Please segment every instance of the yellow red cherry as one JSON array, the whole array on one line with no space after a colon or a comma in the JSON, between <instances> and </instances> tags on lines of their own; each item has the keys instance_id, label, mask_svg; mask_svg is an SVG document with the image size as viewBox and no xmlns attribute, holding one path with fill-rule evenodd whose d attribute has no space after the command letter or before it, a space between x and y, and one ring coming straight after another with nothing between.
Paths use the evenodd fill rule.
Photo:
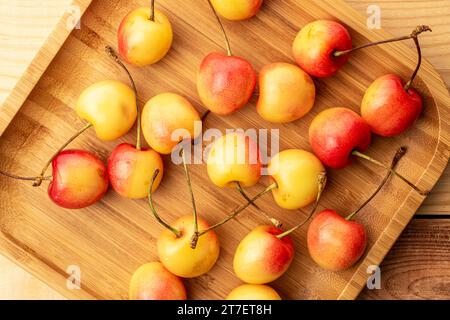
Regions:
<instances>
[{"instance_id":1,"label":"yellow red cherry","mask_svg":"<svg viewBox=\"0 0 450 320\"><path fill-rule=\"evenodd\" d=\"M360 207L345 217L340 215L335 211L331 209L326 209L317 214L312 220L308 228L307 235L307 244L309 253L311 257L321 268L333 271L341 271L349 268L355 264L364 253L367 243L367 235L364 225L358 222L353 220L358 213L379 193L388 180L392 173L390 170L377 188L368 199L366 199ZM400 159L404 156L406 149L401 147L394 156L390 168L394 169Z\"/></svg>"},{"instance_id":2,"label":"yellow red cherry","mask_svg":"<svg viewBox=\"0 0 450 320\"><path fill-rule=\"evenodd\" d=\"M211 0L211 2L218 14L224 18L230 20L243 20L248 19L256 15L260 9L260 8L264 0Z\"/></svg>"},{"instance_id":3,"label":"yellow red cherry","mask_svg":"<svg viewBox=\"0 0 450 320\"><path fill-rule=\"evenodd\" d=\"M142 112L142 129L145 139L152 149L162 154L170 154L175 146L183 139L194 139L202 132L195 132L195 124L200 121L200 117L197 111L187 99L175 93L162 93L150 99L145 105Z\"/></svg>"},{"instance_id":4,"label":"yellow red cherry","mask_svg":"<svg viewBox=\"0 0 450 320\"><path fill-rule=\"evenodd\" d=\"M185 278L192 278L197 277L206 273L214 266L219 256L220 250L220 246L218 238L214 231L208 233L200 238L197 243L195 249L192 249L191 242L194 235L194 221L192 215L180 217L171 225L180 232L179 237L169 230L164 230L158 238L157 245L158 254L161 261L169 271L178 276ZM207 229L209 225L203 218L198 218L198 226L199 230Z\"/></svg>"},{"instance_id":5,"label":"yellow red cherry","mask_svg":"<svg viewBox=\"0 0 450 320\"><path fill-rule=\"evenodd\" d=\"M236 288L231 291L226 298L226 300L281 300L280 295L271 287L266 285L244 284Z\"/></svg>"},{"instance_id":6,"label":"yellow red cherry","mask_svg":"<svg viewBox=\"0 0 450 320\"><path fill-rule=\"evenodd\" d=\"M151 182L152 174L155 170L159 170L159 174L153 186L153 192L157 189L163 176L163 162L160 155L154 150L146 148L139 150L133 145L124 143L116 147L111 154L108 161L108 173L111 185L115 191L124 197L134 199L146 198L149 186Z\"/></svg>"},{"instance_id":7,"label":"yellow red cherry","mask_svg":"<svg viewBox=\"0 0 450 320\"><path fill-rule=\"evenodd\" d=\"M231 46L224 27L211 2L209 2L212 10L221 28L226 44L227 50L227 54L218 53L216 52L208 54L202 61L197 77L197 89L202 103L212 112L221 115L228 115L240 109L246 105L252 96L256 83L256 73L251 63L244 58L235 56L232 53Z\"/></svg>"},{"instance_id":8,"label":"yellow red cherry","mask_svg":"<svg viewBox=\"0 0 450 320\"><path fill-rule=\"evenodd\" d=\"M66 150L59 153L52 161L52 179L49 185L48 190L49 196L53 202L62 207L70 209L80 209L91 205L102 199L108 188L108 178L105 165L98 157L89 152L81 150Z\"/></svg>"},{"instance_id":9,"label":"yellow red cherry","mask_svg":"<svg viewBox=\"0 0 450 320\"><path fill-rule=\"evenodd\" d=\"M262 118L268 121L276 123L285 123L294 121L299 119L306 115L314 107L316 91L314 82L308 74L297 66L287 63L272 63L262 68L259 77L259 98L257 104L257 111Z\"/></svg>"},{"instance_id":10,"label":"yellow red cherry","mask_svg":"<svg viewBox=\"0 0 450 320\"><path fill-rule=\"evenodd\" d=\"M152 262L140 266L133 274L130 282L129 297L130 300L186 300L186 289L181 279L171 273L159 262Z\"/></svg>"},{"instance_id":11,"label":"yellow red cherry","mask_svg":"<svg viewBox=\"0 0 450 320\"><path fill-rule=\"evenodd\" d=\"M256 184L261 176L262 166L260 159L260 153L258 145L250 136L244 134L243 132L237 131L225 135L215 140L209 151L207 162L207 170L209 177L214 184L220 187L236 187L245 200L249 201L250 199L243 189L243 188L252 186ZM264 211L255 204L251 203L254 207L276 226L280 226L280 222Z\"/></svg>"},{"instance_id":12,"label":"yellow red cherry","mask_svg":"<svg viewBox=\"0 0 450 320\"><path fill-rule=\"evenodd\" d=\"M283 231L273 226L259 226L252 230L239 244L234 255L233 266L236 276L244 282L252 284L265 284L276 280L287 271L294 257L294 246L291 238L287 236L280 239L275 236L282 234Z\"/></svg>"},{"instance_id":13,"label":"yellow red cherry","mask_svg":"<svg viewBox=\"0 0 450 320\"><path fill-rule=\"evenodd\" d=\"M307 222L313 215L319 203L321 196L326 184L326 174L322 171L316 178L316 182L318 186L318 192L315 204L306 219L297 225L287 231L283 231L279 228L272 226L259 226L252 230L239 244L234 255L233 266L235 274L243 281L250 284L265 284L274 281L283 275L288 269L294 257L294 246L290 234L297 230ZM265 189L270 191L270 188Z\"/></svg>"},{"instance_id":14,"label":"yellow red cherry","mask_svg":"<svg viewBox=\"0 0 450 320\"><path fill-rule=\"evenodd\" d=\"M153 64L162 59L168 52L171 47L173 39L173 33L171 23L165 14L154 8L154 0L150 8L141 7L132 11L123 18L118 30L118 41L119 53L127 62L139 66L143 66Z\"/></svg>"}]
</instances>

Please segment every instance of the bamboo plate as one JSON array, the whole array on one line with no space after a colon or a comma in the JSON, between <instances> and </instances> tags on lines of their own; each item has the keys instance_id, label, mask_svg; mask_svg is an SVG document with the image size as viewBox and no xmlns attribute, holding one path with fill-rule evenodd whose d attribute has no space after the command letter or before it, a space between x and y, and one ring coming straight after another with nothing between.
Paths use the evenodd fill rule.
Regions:
<instances>
[{"instance_id":1,"label":"bamboo plate","mask_svg":"<svg viewBox=\"0 0 450 320\"><path fill-rule=\"evenodd\" d=\"M111 190L99 204L82 210L71 211L55 207L48 198L45 187L33 188L27 183L0 178L0 251L69 298L127 299L129 280L135 269L145 262L156 260L156 239L163 229L152 219L146 200L134 201L121 198ZM83 16L81 29L72 32L0 139L0 165L2 169L21 174L37 173L53 151L84 123L72 111L78 96L85 87L99 80L118 79L126 82L127 78L104 53L103 47L107 44L116 45L116 30L123 16L145 1L117 0L100 1L93 1ZM305 245L305 226L293 236L296 248L296 257L289 271L273 285L285 299L354 299L365 285L368 266L379 264L420 205L423 199L394 177L372 203L361 212L357 219L368 227L368 249L358 265L344 272L334 273L321 270L309 258ZM312 113L292 124L276 125L265 122L257 115L254 105L256 98L243 110L229 117L209 116L205 124L206 128L257 128L280 129L280 149L299 148L310 150L307 133L310 122L317 113L329 107L346 106L357 111L365 88L378 76L388 73L397 73L407 78L415 66L417 54L402 44L392 44L357 52L339 74L331 79L317 80L318 98ZM264 64L281 61L292 62L291 45L296 34L303 25L318 18L333 18L342 21L350 28L355 45L390 37L384 31L367 30L362 17L341 1L267 1L256 18L243 22L225 23L235 54L248 58L258 71ZM196 94L195 79L200 60L211 51L222 50L222 37L206 3L202 1L178 1L160 0L158 5L168 16L173 25L175 38L172 50L164 60L150 68L130 68L137 82L141 105L157 93L170 91L187 96L200 112L204 111ZM449 159L450 101L447 89L436 71L425 61L415 85L425 98L425 112L412 130L394 139L374 138L369 154L388 163L399 145L408 145L409 151L399 165L399 170L423 189L431 188L439 178ZM210 273L196 279L186 280L190 299L221 299L240 282L232 272L233 253L239 241L254 227L264 222L254 209L249 209L236 221L232 221L218 231L222 247L220 259ZM355 160L352 166L340 171L329 171L330 181L319 209L330 207L343 214L353 211L376 187L385 173L370 164ZM191 165L191 172L199 213L212 223L217 221L243 201L234 189L217 189L208 179L204 165ZM171 221L190 212L190 200L182 169L165 157L166 172L162 185L154 196L161 215ZM117 143L136 139L133 131L118 142L104 143L97 140L92 132L81 137L71 146L95 151L105 159ZM299 213L278 209L269 194L259 202L260 206L284 222L285 226L292 226L305 217L308 208ZM81 269L81 290L72 290L67 287L67 273L74 264ZM255 194L268 182L264 180L248 192ZM86 8L89 1L74 1ZM50 39L44 46L51 45Z\"/></svg>"}]
</instances>

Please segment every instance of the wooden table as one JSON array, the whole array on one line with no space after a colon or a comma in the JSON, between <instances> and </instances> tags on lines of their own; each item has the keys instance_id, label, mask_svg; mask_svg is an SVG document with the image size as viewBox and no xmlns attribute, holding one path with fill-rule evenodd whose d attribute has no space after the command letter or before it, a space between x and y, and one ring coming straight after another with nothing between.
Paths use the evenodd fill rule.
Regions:
<instances>
[{"instance_id":1,"label":"wooden table","mask_svg":"<svg viewBox=\"0 0 450 320\"><path fill-rule=\"evenodd\" d=\"M365 290L360 294L360 299L450 299L450 173L448 167L440 181L389 254L381 266L382 290ZM435 67L439 71L446 83L450 88L450 22L448 18L450 14L450 0L414 1L401 1L385 0L377 2L381 9L382 27L395 35L405 35L418 24L429 24L435 31L430 35L423 37L422 44L424 55ZM0 256L0 299L65 299L61 295L4 257ZM347 0L356 9L365 16L367 8L373 2L365 0Z\"/></svg>"}]
</instances>

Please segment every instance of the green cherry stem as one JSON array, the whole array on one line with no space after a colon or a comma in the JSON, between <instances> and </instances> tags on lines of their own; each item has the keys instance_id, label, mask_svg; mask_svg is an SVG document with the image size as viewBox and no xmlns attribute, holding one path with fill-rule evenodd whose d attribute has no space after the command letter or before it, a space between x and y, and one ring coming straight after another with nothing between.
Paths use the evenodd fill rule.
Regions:
<instances>
[{"instance_id":1,"label":"green cherry stem","mask_svg":"<svg viewBox=\"0 0 450 320\"><path fill-rule=\"evenodd\" d=\"M420 33L427 31L432 31L429 27L424 25L420 25L415 28L411 34L407 36L397 37L389 39L379 41L366 44L347 50L341 51L335 51L333 54L334 57L337 57L351 53L358 50L366 48L383 44L395 42L402 41L410 39L416 39Z\"/></svg>"},{"instance_id":2,"label":"green cherry stem","mask_svg":"<svg viewBox=\"0 0 450 320\"><path fill-rule=\"evenodd\" d=\"M351 220L374 198L383 187L386 183L391 175L392 175L392 171L396 166L400 160L405 154L407 150L406 147L401 147L396 153L392 161L390 169L391 169L384 178L380 184L377 188L367 200L356 210L345 218L345 219L349 221Z\"/></svg>"},{"instance_id":3,"label":"green cherry stem","mask_svg":"<svg viewBox=\"0 0 450 320\"><path fill-rule=\"evenodd\" d=\"M0 174L7 177L14 179L28 181L36 181L36 180L41 177L26 177L13 174L0 170ZM41 180L45 180L47 181L52 179L52 176L45 176L41 178L43 179Z\"/></svg>"},{"instance_id":4,"label":"green cherry stem","mask_svg":"<svg viewBox=\"0 0 450 320\"><path fill-rule=\"evenodd\" d=\"M193 239L197 239L194 246L194 241L191 241L191 248L194 249L198 240L199 233L198 228L198 216L195 199L193 191L190 177L189 170L185 156L184 148L182 149L181 150L181 154L183 162L183 167L186 179L186 180L190 194L193 212L194 226L194 232L192 240Z\"/></svg>"},{"instance_id":5,"label":"green cherry stem","mask_svg":"<svg viewBox=\"0 0 450 320\"><path fill-rule=\"evenodd\" d=\"M309 214L306 219L304 219L301 223L294 227L276 236L279 240L289 235L307 223L316 211L320 201L323 191L325 188L327 180L326 172L324 171L318 175L318 191L315 203Z\"/></svg>"},{"instance_id":6,"label":"green cherry stem","mask_svg":"<svg viewBox=\"0 0 450 320\"><path fill-rule=\"evenodd\" d=\"M218 22L223 35L225 40L227 52L228 56L232 56L232 52L229 39L226 32L222 22L213 5L210 0L207 0L208 3L210 7Z\"/></svg>"},{"instance_id":7,"label":"green cherry stem","mask_svg":"<svg viewBox=\"0 0 450 320\"><path fill-rule=\"evenodd\" d=\"M162 219L157 212L154 206L152 195L153 193L153 186L156 179L159 174L159 169L156 169L152 177L151 183L150 183L148 191L148 202L153 215L160 224L164 227L170 231L174 233L177 238L181 236L181 231L171 226Z\"/></svg>"},{"instance_id":8,"label":"green cherry stem","mask_svg":"<svg viewBox=\"0 0 450 320\"><path fill-rule=\"evenodd\" d=\"M131 74L112 47L108 45L108 46L105 47L106 53L118 64L126 73L132 86L135 95L135 99L137 114L137 122L136 127L137 125L136 133L137 137L136 138L136 148L137 150L141 150L141 123L140 110L139 106L137 88L134 80Z\"/></svg>"},{"instance_id":9,"label":"green cherry stem","mask_svg":"<svg viewBox=\"0 0 450 320\"><path fill-rule=\"evenodd\" d=\"M427 196L430 192L429 190L422 190L416 186L410 181L392 168L373 158L356 150L352 151L352 155L356 156L363 159L367 160L372 163L384 168L390 171L390 172L398 177L412 188L421 195L423 196Z\"/></svg>"},{"instance_id":10,"label":"green cherry stem","mask_svg":"<svg viewBox=\"0 0 450 320\"><path fill-rule=\"evenodd\" d=\"M266 218L272 223L275 227L280 228L282 225L277 219L270 217L268 213L267 213L263 210L255 203L251 203L251 205L255 208ZM236 184L236 188L244 199L248 202L252 201L251 200L251 198L246 194L241 185L240 182L236 181L235 184Z\"/></svg>"},{"instance_id":11,"label":"green cherry stem","mask_svg":"<svg viewBox=\"0 0 450 320\"><path fill-rule=\"evenodd\" d=\"M277 188L279 186L275 183L274 183L267 187L261 192L252 198L245 204L241 206L234 210L234 211L221 221L210 227L199 232L197 236L196 237L195 233L192 239L191 244L195 248L197 242L199 237L221 226L237 216L248 207L253 204L253 203L264 195Z\"/></svg>"},{"instance_id":12,"label":"green cherry stem","mask_svg":"<svg viewBox=\"0 0 450 320\"><path fill-rule=\"evenodd\" d=\"M154 21L155 19L155 0L151 0L150 3L150 15L149 19L150 21Z\"/></svg>"}]
</instances>

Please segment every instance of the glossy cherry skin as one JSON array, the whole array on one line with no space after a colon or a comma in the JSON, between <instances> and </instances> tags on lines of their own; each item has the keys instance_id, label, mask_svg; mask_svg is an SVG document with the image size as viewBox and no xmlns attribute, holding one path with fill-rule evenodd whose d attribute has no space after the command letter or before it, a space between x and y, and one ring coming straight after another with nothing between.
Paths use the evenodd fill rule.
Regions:
<instances>
[{"instance_id":1,"label":"glossy cherry skin","mask_svg":"<svg viewBox=\"0 0 450 320\"><path fill-rule=\"evenodd\" d=\"M337 57L332 55L337 51L344 51L352 48L352 42L351 37L347 29L341 24L335 21L329 20L319 20L308 24L302 28L295 39L293 46L293 54L296 61L302 69L312 76L320 78L331 77L337 73L349 59L349 55L347 54Z\"/></svg>"},{"instance_id":2,"label":"glossy cherry skin","mask_svg":"<svg viewBox=\"0 0 450 320\"><path fill-rule=\"evenodd\" d=\"M363 225L355 221L347 220L333 210L327 209L316 215L309 225L307 236L307 243L309 252L312 259L322 268L333 271L341 271L349 268L355 264L364 253L367 243L367 238L365 229Z\"/></svg>"},{"instance_id":3,"label":"glossy cherry skin","mask_svg":"<svg viewBox=\"0 0 450 320\"><path fill-rule=\"evenodd\" d=\"M390 74L379 78L372 83L367 90L362 101L361 108L361 114L363 118L369 125L372 131L376 134L386 137L390 137L398 135L409 129L419 117L422 111L423 105L422 97L415 89L411 88L406 91L402 80L398 75Z\"/></svg>"},{"instance_id":4,"label":"glossy cherry skin","mask_svg":"<svg viewBox=\"0 0 450 320\"><path fill-rule=\"evenodd\" d=\"M313 150L316 155L325 166L335 169L343 168L350 164L350 159L352 151L357 150L362 152L368 148L371 142L371 133L369 125L355 112L347 108L330 108L318 114L313 120L310 126L309 133L310 143Z\"/></svg>"},{"instance_id":5,"label":"glossy cherry skin","mask_svg":"<svg viewBox=\"0 0 450 320\"><path fill-rule=\"evenodd\" d=\"M211 53L204 58L201 64L197 79L197 87L200 98L204 105L212 112L221 115L228 115L240 109L246 105L252 96L256 83L256 73L250 62L240 57L234 56L230 56L220 53Z\"/></svg>"},{"instance_id":6,"label":"glossy cherry skin","mask_svg":"<svg viewBox=\"0 0 450 320\"><path fill-rule=\"evenodd\" d=\"M91 205L102 199L108 188L108 177L106 168L103 162L93 154L89 152L81 150L65 150L58 154L52 161L52 172L53 178L48 188L48 192L49 196L53 202L62 207L70 209L80 209Z\"/></svg>"}]
</instances>

